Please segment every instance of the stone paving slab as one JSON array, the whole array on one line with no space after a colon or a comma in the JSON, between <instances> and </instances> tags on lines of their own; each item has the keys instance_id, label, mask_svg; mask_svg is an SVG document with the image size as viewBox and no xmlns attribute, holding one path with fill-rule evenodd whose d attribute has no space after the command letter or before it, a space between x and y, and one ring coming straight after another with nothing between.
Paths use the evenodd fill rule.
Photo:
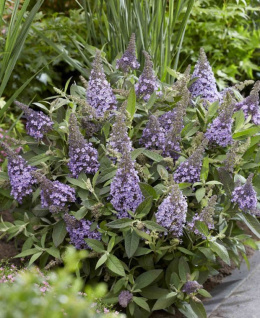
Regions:
<instances>
[{"instance_id":1,"label":"stone paving slab","mask_svg":"<svg viewBox=\"0 0 260 318\"><path fill-rule=\"evenodd\" d=\"M260 318L260 253L258 250L250 259L251 268L248 270L246 265L244 262L239 269L234 270L232 274L224 279L221 284L216 287L211 293L212 299L205 301L205 307L209 318Z\"/></svg>"}]
</instances>

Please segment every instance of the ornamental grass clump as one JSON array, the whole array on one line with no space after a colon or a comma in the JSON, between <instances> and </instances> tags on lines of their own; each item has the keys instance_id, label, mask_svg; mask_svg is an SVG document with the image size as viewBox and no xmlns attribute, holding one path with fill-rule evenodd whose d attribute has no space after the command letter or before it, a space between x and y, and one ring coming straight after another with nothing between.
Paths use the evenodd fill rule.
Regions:
<instances>
[{"instance_id":1,"label":"ornamental grass clump","mask_svg":"<svg viewBox=\"0 0 260 318\"><path fill-rule=\"evenodd\" d=\"M260 126L256 124L235 107L240 98L236 86L226 91L222 102L207 100L207 107L190 93L190 80L189 69L183 75L179 74L175 84L161 83L161 96L156 95L154 71L149 57L139 80L133 74L123 73L105 60L107 80L101 65L101 53L97 52L88 85L67 84L65 91L56 89L56 96L41 102L54 125L41 139L28 136L11 143L20 149L19 156L12 145L12 150L3 145L8 154L1 166L0 179L0 209L6 210L6 206L11 209L14 222L1 222L0 232L12 239L19 238L19 247L24 242L20 256L29 264L37 263L41 267L49 268L55 264L61 264L66 256L64 252L69 243L87 254L77 263L76 274L83 277L88 286L105 281L109 289L103 301L132 317L148 318L153 311L162 310L172 313L178 310L186 317L208 317L197 295L210 296L202 287L208 278L216 274L222 262L239 266L242 258L246 259L245 246L258 247L251 235L243 230L246 225L260 239L258 215L259 207L259 158ZM145 75L150 76L148 84L143 81ZM248 177L244 184L237 184L238 180L244 181ZM110 84L107 79L113 79Z\"/></svg>"}]
</instances>

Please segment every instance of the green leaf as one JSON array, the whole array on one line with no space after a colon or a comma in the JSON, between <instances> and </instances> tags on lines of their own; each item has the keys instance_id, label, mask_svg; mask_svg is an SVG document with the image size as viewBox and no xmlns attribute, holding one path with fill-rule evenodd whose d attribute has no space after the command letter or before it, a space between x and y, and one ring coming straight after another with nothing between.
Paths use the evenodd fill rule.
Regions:
<instances>
[{"instance_id":1,"label":"green leaf","mask_svg":"<svg viewBox=\"0 0 260 318\"><path fill-rule=\"evenodd\" d=\"M132 226L133 222L134 221L128 218L121 218L123 219L119 219L111 222L107 224L106 225L111 228L125 228L131 226Z\"/></svg>"},{"instance_id":2,"label":"green leaf","mask_svg":"<svg viewBox=\"0 0 260 318\"><path fill-rule=\"evenodd\" d=\"M176 292L171 292L166 295L159 298L154 305L152 309L153 311L163 309L165 309L171 306L175 301L177 294Z\"/></svg>"},{"instance_id":3,"label":"green leaf","mask_svg":"<svg viewBox=\"0 0 260 318\"><path fill-rule=\"evenodd\" d=\"M260 131L260 126L256 127L253 127L245 130L241 132L234 133L233 135L233 139L237 139L241 137L247 137L252 136L256 134Z\"/></svg>"},{"instance_id":4,"label":"green leaf","mask_svg":"<svg viewBox=\"0 0 260 318\"><path fill-rule=\"evenodd\" d=\"M157 193L152 186L146 183L140 183L140 188L143 194L146 198L149 197L153 197L155 199L159 198Z\"/></svg>"},{"instance_id":5,"label":"green leaf","mask_svg":"<svg viewBox=\"0 0 260 318\"><path fill-rule=\"evenodd\" d=\"M150 312L150 310L149 306L145 300L144 298L140 297L135 297L134 295L133 300L138 306L139 306L149 312Z\"/></svg>"},{"instance_id":6,"label":"green leaf","mask_svg":"<svg viewBox=\"0 0 260 318\"><path fill-rule=\"evenodd\" d=\"M35 248L31 249L28 249L24 251L23 251L14 257L16 258L20 258L28 256L36 253L39 252L39 249Z\"/></svg>"},{"instance_id":7,"label":"green leaf","mask_svg":"<svg viewBox=\"0 0 260 318\"><path fill-rule=\"evenodd\" d=\"M193 256L196 255L187 249L182 247L181 247L176 248L181 251L182 253Z\"/></svg>"},{"instance_id":8,"label":"green leaf","mask_svg":"<svg viewBox=\"0 0 260 318\"><path fill-rule=\"evenodd\" d=\"M159 154L149 150L144 149L146 150L143 150L143 154L149 158L156 162L159 162L164 160L164 158L160 155Z\"/></svg>"},{"instance_id":9,"label":"green leaf","mask_svg":"<svg viewBox=\"0 0 260 318\"><path fill-rule=\"evenodd\" d=\"M71 183L71 184L79 187L83 189L87 189L85 184L84 182L77 179L72 178L68 177L65 178Z\"/></svg>"},{"instance_id":10,"label":"green leaf","mask_svg":"<svg viewBox=\"0 0 260 318\"><path fill-rule=\"evenodd\" d=\"M119 259L115 256L111 254L110 253L106 262L106 266L114 273L120 276L125 276L125 272L123 267Z\"/></svg>"},{"instance_id":11,"label":"green leaf","mask_svg":"<svg viewBox=\"0 0 260 318\"><path fill-rule=\"evenodd\" d=\"M60 251L55 247L50 247L52 248L47 248L45 249L47 253L54 257L54 258L58 258L58 259L62 258L60 256Z\"/></svg>"},{"instance_id":12,"label":"green leaf","mask_svg":"<svg viewBox=\"0 0 260 318\"><path fill-rule=\"evenodd\" d=\"M211 248L223 261L229 265L230 265L230 261L228 252L226 248L222 245L216 242L212 241L209 242Z\"/></svg>"},{"instance_id":13,"label":"green leaf","mask_svg":"<svg viewBox=\"0 0 260 318\"><path fill-rule=\"evenodd\" d=\"M146 148L136 148L138 149L134 149L131 153L131 157L133 161L134 160L141 154L142 154L145 149Z\"/></svg>"},{"instance_id":14,"label":"green leaf","mask_svg":"<svg viewBox=\"0 0 260 318\"><path fill-rule=\"evenodd\" d=\"M195 222L195 227L197 228L200 233L207 237L209 235L209 231L207 226L204 222L198 221Z\"/></svg>"},{"instance_id":15,"label":"green leaf","mask_svg":"<svg viewBox=\"0 0 260 318\"><path fill-rule=\"evenodd\" d=\"M235 113L234 118L235 116L235 132L239 131L241 127L242 128L243 127L245 122L245 118L243 110L242 109L240 110L239 111Z\"/></svg>"},{"instance_id":16,"label":"green leaf","mask_svg":"<svg viewBox=\"0 0 260 318\"><path fill-rule=\"evenodd\" d=\"M201 301L197 301L195 302L194 300L190 299L190 304L193 310L199 318L207 318L207 315L204 307Z\"/></svg>"},{"instance_id":17,"label":"green leaf","mask_svg":"<svg viewBox=\"0 0 260 318\"><path fill-rule=\"evenodd\" d=\"M181 279L182 282L186 282L187 280L187 274L190 274L190 269L188 264L184 257L181 257L179 261L178 269L179 271L179 275Z\"/></svg>"},{"instance_id":18,"label":"green leaf","mask_svg":"<svg viewBox=\"0 0 260 318\"><path fill-rule=\"evenodd\" d=\"M61 220L59 222L54 225L53 229L52 238L55 246L57 247L63 242L65 238L67 233L65 221Z\"/></svg>"},{"instance_id":19,"label":"green leaf","mask_svg":"<svg viewBox=\"0 0 260 318\"><path fill-rule=\"evenodd\" d=\"M153 231L166 232L168 231L166 229L155 222L148 220L147 221L143 221L143 222L147 228Z\"/></svg>"},{"instance_id":20,"label":"green leaf","mask_svg":"<svg viewBox=\"0 0 260 318\"><path fill-rule=\"evenodd\" d=\"M130 258L135 254L135 253L137 249L139 244L140 238L136 233L137 232L133 231L129 230L126 235L125 238L125 247L126 253L129 259Z\"/></svg>"},{"instance_id":21,"label":"green leaf","mask_svg":"<svg viewBox=\"0 0 260 318\"><path fill-rule=\"evenodd\" d=\"M195 193L196 198L199 203L203 198L204 198L206 190L204 189L206 188L199 188Z\"/></svg>"},{"instance_id":22,"label":"green leaf","mask_svg":"<svg viewBox=\"0 0 260 318\"><path fill-rule=\"evenodd\" d=\"M148 109L152 108L152 107L156 101L157 99L157 97L156 92L153 92L149 99L149 100L146 105L146 109Z\"/></svg>"},{"instance_id":23,"label":"green leaf","mask_svg":"<svg viewBox=\"0 0 260 318\"><path fill-rule=\"evenodd\" d=\"M158 269L154 270L151 270L147 271L144 273L138 276L136 280L135 281L135 289L141 289L148 286L158 278L159 276L163 271L164 270Z\"/></svg>"},{"instance_id":24,"label":"green leaf","mask_svg":"<svg viewBox=\"0 0 260 318\"><path fill-rule=\"evenodd\" d=\"M129 113L131 117L131 121L133 119L136 109L136 96L134 87L133 86L130 90L127 101L127 107L126 109Z\"/></svg>"},{"instance_id":25,"label":"green leaf","mask_svg":"<svg viewBox=\"0 0 260 318\"><path fill-rule=\"evenodd\" d=\"M200 177L202 181L206 181L208 176L209 170L209 157L205 157L203 160L203 164L202 165Z\"/></svg>"},{"instance_id":26,"label":"green leaf","mask_svg":"<svg viewBox=\"0 0 260 318\"><path fill-rule=\"evenodd\" d=\"M169 292L169 290L167 289L163 289L156 286L149 286L147 287L142 289L141 294L144 297L150 299L157 299L168 294Z\"/></svg>"},{"instance_id":27,"label":"green leaf","mask_svg":"<svg viewBox=\"0 0 260 318\"><path fill-rule=\"evenodd\" d=\"M28 266L30 266L41 256L43 252L39 252L39 253L34 254L31 258L29 262Z\"/></svg>"},{"instance_id":28,"label":"green leaf","mask_svg":"<svg viewBox=\"0 0 260 318\"><path fill-rule=\"evenodd\" d=\"M95 251L99 253L104 253L105 251L103 244L99 241L94 239L85 239L86 242L89 246L90 247Z\"/></svg>"},{"instance_id":29,"label":"green leaf","mask_svg":"<svg viewBox=\"0 0 260 318\"><path fill-rule=\"evenodd\" d=\"M247 213L240 213L236 215L249 227L249 228L259 239L260 237L260 224L257 218L254 216Z\"/></svg>"},{"instance_id":30,"label":"green leaf","mask_svg":"<svg viewBox=\"0 0 260 318\"><path fill-rule=\"evenodd\" d=\"M229 173L222 167L221 166L218 170L219 178L222 183L225 190L229 197L231 197L233 189L234 189L234 181L231 177Z\"/></svg>"},{"instance_id":31,"label":"green leaf","mask_svg":"<svg viewBox=\"0 0 260 318\"><path fill-rule=\"evenodd\" d=\"M136 216L139 217L141 217L138 215L142 215L140 216L143 217L147 215L150 211L153 203L153 198L151 197L146 198L144 201L141 202L141 203L137 208L135 212Z\"/></svg>"},{"instance_id":32,"label":"green leaf","mask_svg":"<svg viewBox=\"0 0 260 318\"><path fill-rule=\"evenodd\" d=\"M96 269L100 267L102 265L107 261L108 255L107 254L103 254L99 260L98 261L95 268Z\"/></svg>"},{"instance_id":33,"label":"green leaf","mask_svg":"<svg viewBox=\"0 0 260 318\"><path fill-rule=\"evenodd\" d=\"M199 289L198 292L199 294L206 298L212 298L211 294L207 291L204 289Z\"/></svg>"},{"instance_id":34,"label":"green leaf","mask_svg":"<svg viewBox=\"0 0 260 318\"><path fill-rule=\"evenodd\" d=\"M160 165L158 165L157 168L157 170L160 176L163 180L168 180L168 172L164 166Z\"/></svg>"}]
</instances>

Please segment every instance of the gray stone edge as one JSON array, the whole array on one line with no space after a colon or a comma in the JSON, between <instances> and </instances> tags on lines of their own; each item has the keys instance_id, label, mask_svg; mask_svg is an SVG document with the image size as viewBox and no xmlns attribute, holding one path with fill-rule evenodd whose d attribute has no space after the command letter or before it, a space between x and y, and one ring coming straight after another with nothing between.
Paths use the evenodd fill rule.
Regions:
<instances>
[{"instance_id":1,"label":"gray stone edge","mask_svg":"<svg viewBox=\"0 0 260 318\"><path fill-rule=\"evenodd\" d=\"M204 304L206 311L208 317L221 306L222 303L242 284L243 284L254 271L260 263L260 251L256 251L249 259L250 265L250 269L249 271L246 264L244 260L239 268L235 269L230 276L225 277L220 284L213 289L210 293L212 296L212 298L204 300Z\"/></svg>"}]
</instances>

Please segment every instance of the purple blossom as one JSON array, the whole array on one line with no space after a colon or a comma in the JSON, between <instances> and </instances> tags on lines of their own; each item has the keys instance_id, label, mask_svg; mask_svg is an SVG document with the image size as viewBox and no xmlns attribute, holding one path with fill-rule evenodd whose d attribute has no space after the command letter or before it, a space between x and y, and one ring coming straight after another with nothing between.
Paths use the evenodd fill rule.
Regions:
<instances>
[{"instance_id":1,"label":"purple blossom","mask_svg":"<svg viewBox=\"0 0 260 318\"><path fill-rule=\"evenodd\" d=\"M195 293L200 289L204 287L201 285L196 281L187 281L184 285L182 289L183 292L187 294L191 294Z\"/></svg>"},{"instance_id":2,"label":"purple blossom","mask_svg":"<svg viewBox=\"0 0 260 318\"><path fill-rule=\"evenodd\" d=\"M44 208L48 208L51 213L66 212L68 209L67 203L76 201L75 193L75 189L69 186L58 181L52 181L48 180L45 176L37 172L32 172L33 176L37 179L40 184L41 190L40 194L41 196L41 206Z\"/></svg>"},{"instance_id":3,"label":"purple blossom","mask_svg":"<svg viewBox=\"0 0 260 318\"><path fill-rule=\"evenodd\" d=\"M227 146L233 142L232 135L232 123L233 121L232 116L234 107L234 103L232 98L230 94L228 93L227 93L223 102L220 109L218 117L216 117L210 126L207 130L205 134L205 136L209 141L210 144L214 145L218 145L223 147Z\"/></svg>"},{"instance_id":4,"label":"purple blossom","mask_svg":"<svg viewBox=\"0 0 260 318\"><path fill-rule=\"evenodd\" d=\"M126 308L131 301L133 297L133 294L130 292L126 290L125 290L121 292L118 297L118 301L121 307Z\"/></svg>"},{"instance_id":5,"label":"purple blossom","mask_svg":"<svg viewBox=\"0 0 260 318\"><path fill-rule=\"evenodd\" d=\"M251 92L250 91L250 95L240 102L238 102L235 106L235 107L237 111L241 109L242 109L244 113L246 118L250 115L252 116L252 122L256 125L260 125L260 116L259 99L260 81L257 81L254 86Z\"/></svg>"},{"instance_id":6,"label":"purple blossom","mask_svg":"<svg viewBox=\"0 0 260 318\"><path fill-rule=\"evenodd\" d=\"M250 174L245 184L240 186L237 186L234 190L232 194L232 198L231 201L238 204L239 208L244 212L250 212L254 214L258 214L256 213L257 207L257 194L253 187L252 182L253 174Z\"/></svg>"},{"instance_id":7,"label":"purple blossom","mask_svg":"<svg viewBox=\"0 0 260 318\"><path fill-rule=\"evenodd\" d=\"M157 91L159 87L158 81L155 75L154 74L153 67L153 63L149 54L145 51L143 51L143 53L145 57L145 62L144 69L140 77L139 78L138 82L135 86L136 95L140 98L144 98L144 101L148 101L153 92L156 91L157 96L161 96L161 92Z\"/></svg>"},{"instance_id":8,"label":"purple blossom","mask_svg":"<svg viewBox=\"0 0 260 318\"><path fill-rule=\"evenodd\" d=\"M6 143L2 142L0 144L3 148L8 158L8 173L10 181L11 187L11 194L14 198L16 200L20 203L22 203L24 197L31 194L33 191L33 186L36 182L36 179L32 176L31 172L36 169L27 164L27 163L22 157L10 149Z\"/></svg>"},{"instance_id":9,"label":"purple blossom","mask_svg":"<svg viewBox=\"0 0 260 318\"><path fill-rule=\"evenodd\" d=\"M201 170L204 151L205 151L203 146L201 144L201 146L197 148L194 152L186 161L182 162L176 170L174 174L174 178L175 182L180 183L185 183L183 182L192 183L199 182L200 180L200 176Z\"/></svg>"},{"instance_id":10,"label":"purple blossom","mask_svg":"<svg viewBox=\"0 0 260 318\"><path fill-rule=\"evenodd\" d=\"M214 221L213 217L215 212L215 207L217 199L217 196L215 195L210 198L208 203L206 207L204 208L200 214L196 213L193 217L192 221L189 223L188 224L189 229L197 235L199 235L203 237L205 239L206 237L201 233L199 231L196 227L196 222L198 221L202 222L206 224L209 230L215 229L214 228Z\"/></svg>"},{"instance_id":11,"label":"purple blossom","mask_svg":"<svg viewBox=\"0 0 260 318\"><path fill-rule=\"evenodd\" d=\"M115 121L112 127L112 129L111 133L107 147L117 154L122 154L125 148L130 153L133 149L131 139L129 138L126 124L125 119L126 121L125 111L122 107L120 113L116 116L115 117Z\"/></svg>"},{"instance_id":12,"label":"purple blossom","mask_svg":"<svg viewBox=\"0 0 260 318\"><path fill-rule=\"evenodd\" d=\"M65 220L67 226L66 229L69 234L70 238L70 243L74 245L78 250L83 249L91 249L91 247L89 247L85 241L86 238L92 239L101 240L101 233L98 232L98 225L96 229L92 229L92 222L88 220L83 220L85 219L78 220L73 216L70 215L66 213L64 216L64 220Z\"/></svg>"},{"instance_id":13,"label":"purple blossom","mask_svg":"<svg viewBox=\"0 0 260 318\"><path fill-rule=\"evenodd\" d=\"M31 109L27 106L17 101L16 100L15 104L24 111L25 116L27 120L26 126L27 134L38 140L43 138L43 136L51 130L52 130L53 126L54 123L52 122L50 118L41 111L35 111Z\"/></svg>"},{"instance_id":14,"label":"purple blossom","mask_svg":"<svg viewBox=\"0 0 260 318\"><path fill-rule=\"evenodd\" d=\"M158 208L158 210L155 215L157 223L167 229L170 234L176 237L181 237L183 233L183 226L186 221L187 208L188 206L185 198L182 193L177 184L174 184L172 187L171 193L165 198Z\"/></svg>"},{"instance_id":15,"label":"purple blossom","mask_svg":"<svg viewBox=\"0 0 260 318\"><path fill-rule=\"evenodd\" d=\"M121 58L117 60L116 64L116 68L119 69L123 70L125 72L129 72L130 68L134 70L139 68L141 66L140 65L137 60L136 55L135 35L134 33L133 33L130 38L130 40L128 46L126 50Z\"/></svg>"},{"instance_id":16,"label":"purple blossom","mask_svg":"<svg viewBox=\"0 0 260 318\"><path fill-rule=\"evenodd\" d=\"M153 115L150 115L149 120L146 126L143 131L142 136L139 141L140 144L145 146L148 149L156 149L160 150L163 149L165 142L165 130L161 127L157 117Z\"/></svg>"},{"instance_id":17,"label":"purple blossom","mask_svg":"<svg viewBox=\"0 0 260 318\"><path fill-rule=\"evenodd\" d=\"M203 99L208 101L211 103L215 101L219 101L220 95L217 90L216 81L211 67L207 59L207 57L203 48L201 48L200 51L200 56L195 66L195 68L191 79L193 79L197 78L194 83L193 82L189 89L191 93L192 98L195 98L199 96ZM204 100L204 106L208 105L207 104Z\"/></svg>"},{"instance_id":18,"label":"purple blossom","mask_svg":"<svg viewBox=\"0 0 260 318\"><path fill-rule=\"evenodd\" d=\"M163 155L168 156L176 160L179 158L181 150L180 144L181 138L181 132L183 128L183 122L186 111L190 98L190 94L187 88L187 83L184 77L181 82L180 80L182 86L179 87L180 91L181 98L178 102L175 109L173 114L168 114L168 119L166 116L162 119L162 123L166 119L168 121L172 120L171 126L169 130L165 132L165 141L163 149ZM168 128L166 124L166 128Z\"/></svg>"},{"instance_id":19,"label":"purple blossom","mask_svg":"<svg viewBox=\"0 0 260 318\"><path fill-rule=\"evenodd\" d=\"M129 210L134 213L139 204L143 201L143 196L139 184L140 181L129 152L125 149L121 158L119 162L117 171L115 176L111 184L110 193L112 198L111 202L113 206L118 213L117 216L119 218L131 217L128 213Z\"/></svg>"},{"instance_id":20,"label":"purple blossom","mask_svg":"<svg viewBox=\"0 0 260 318\"><path fill-rule=\"evenodd\" d=\"M70 160L68 164L70 170L74 178L78 178L79 174L83 172L87 174L95 174L99 167L98 158L98 154L97 150L93 147L91 143L87 143L81 133L77 124L77 120L76 115L72 113L69 120L69 154Z\"/></svg>"},{"instance_id":21,"label":"purple blossom","mask_svg":"<svg viewBox=\"0 0 260 318\"><path fill-rule=\"evenodd\" d=\"M87 101L92 107L96 109L97 115L99 117L103 117L105 112L108 111L110 112L116 109L117 102L110 85L106 78L102 65L101 53L97 50L91 73L88 84L87 95Z\"/></svg>"},{"instance_id":22,"label":"purple blossom","mask_svg":"<svg viewBox=\"0 0 260 318\"><path fill-rule=\"evenodd\" d=\"M175 122L177 113L176 114L176 109L173 109L173 110L166 112L163 115L159 116L158 120L160 125L166 135L169 131L170 131L174 122ZM182 127L183 129L183 124Z\"/></svg>"}]
</instances>

